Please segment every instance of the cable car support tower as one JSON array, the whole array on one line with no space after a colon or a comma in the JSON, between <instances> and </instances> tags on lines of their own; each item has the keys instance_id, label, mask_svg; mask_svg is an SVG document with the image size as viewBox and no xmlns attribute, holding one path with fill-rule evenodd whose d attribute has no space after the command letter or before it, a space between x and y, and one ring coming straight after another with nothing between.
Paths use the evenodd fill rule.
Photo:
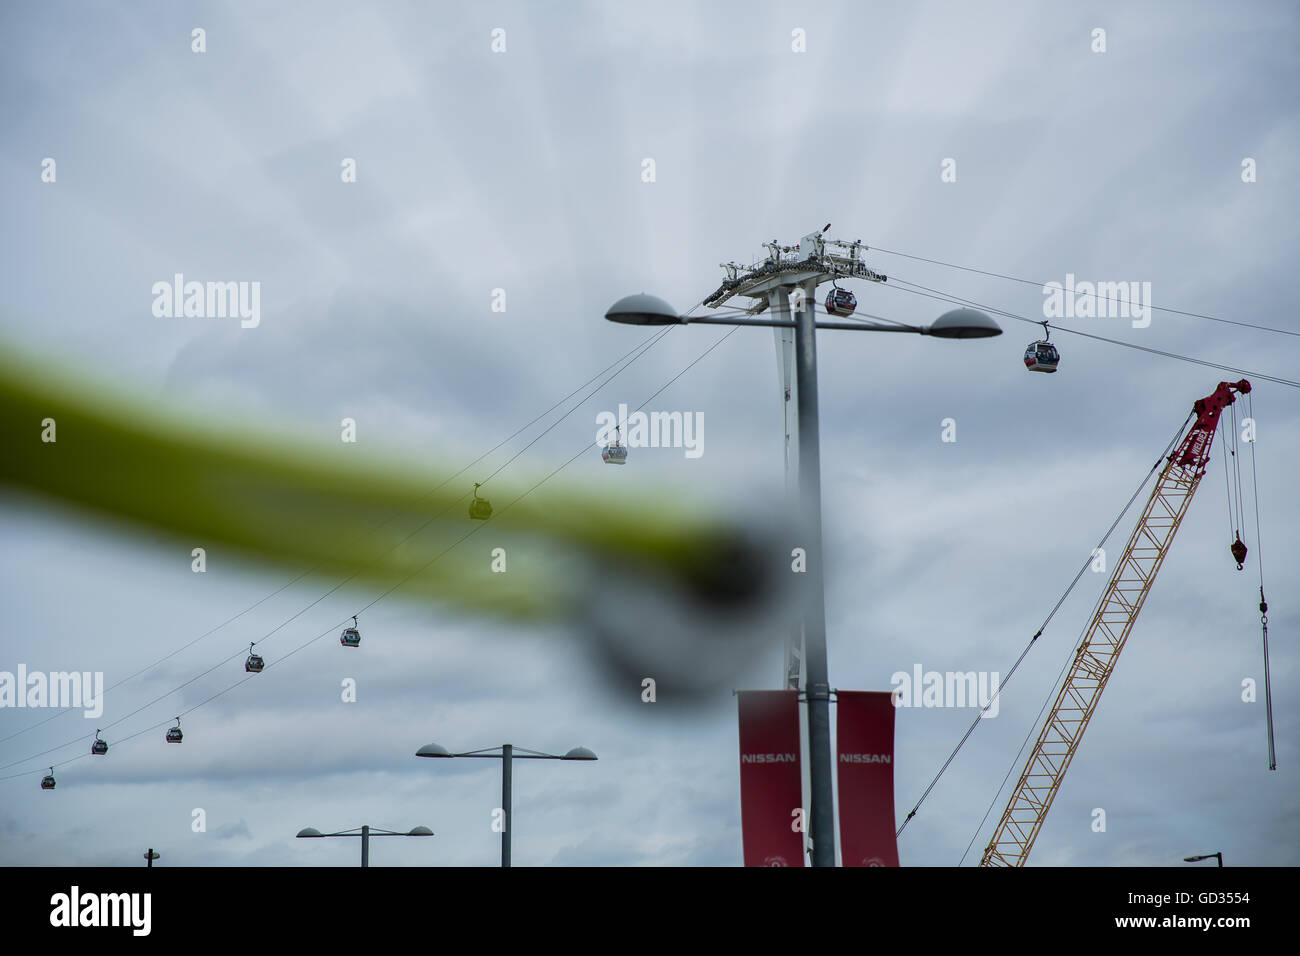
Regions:
<instances>
[{"instance_id":1,"label":"cable car support tower","mask_svg":"<svg viewBox=\"0 0 1300 956\"><path fill-rule=\"evenodd\" d=\"M748 267L733 262L721 263L727 279L701 304L716 309L736 295L754 300L745 311L754 316L770 310L775 319L791 322L809 296L815 301L817 285L840 278L859 278L877 282L887 282L887 277L867 267L862 256L869 249L860 239L850 242L823 238L829 223L820 231L805 236L792 246L783 246L775 239L762 244L769 251L766 258ZM773 328L782 395L786 492L797 503L799 488L807 486L801 478L800 442L797 422L800 394L795 328L777 326ZM804 628L798 625L787 639L781 687L788 690L799 690L804 682Z\"/></svg>"},{"instance_id":2,"label":"cable car support tower","mask_svg":"<svg viewBox=\"0 0 1300 956\"><path fill-rule=\"evenodd\" d=\"M771 324L776 334L778 362L782 376L786 431L785 459L787 484L799 512L807 561L804 622L787 640L782 687L798 690L802 679L807 706L812 855L814 865L834 866L835 852L829 706L830 692L826 647L822 555L819 436L815 332L817 328L850 327L842 323L818 323L815 318L817 286L842 277L884 282L887 277L867 267L862 257L867 248L861 240L845 242L823 238L829 223L821 230L807 235L792 246L782 246L776 239L763 244L769 255L749 268L733 262L721 263L726 278L701 304L715 310L737 295L751 300L751 306L741 310L753 317L771 309L771 321L758 320L745 324ZM796 435L790 435L790 399L798 411ZM837 315L850 315L855 304L838 306ZM885 331L920 331L899 325ZM791 487L792 472L797 474L797 489ZM852 295L840 291L841 296L852 301Z\"/></svg>"}]
</instances>

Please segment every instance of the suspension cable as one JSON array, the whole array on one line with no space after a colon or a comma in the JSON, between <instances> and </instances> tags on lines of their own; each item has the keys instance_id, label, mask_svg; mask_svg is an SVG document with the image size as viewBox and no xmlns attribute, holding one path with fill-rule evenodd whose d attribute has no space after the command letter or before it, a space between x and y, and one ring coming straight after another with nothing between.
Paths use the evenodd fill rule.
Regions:
<instances>
[{"instance_id":1,"label":"suspension cable","mask_svg":"<svg viewBox=\"0 0 1300 956\"><path fill-rule=\"evenodd\" d=\"M369 602L356 612L359 615L375 605L417 576L469 537L481 530L489 522L484 522L472 528L414 571ZM642 402L636 409L639 410L668 388L738 330L737 326L722 336ZM588 452L590 448L590 443L585 443L577 453L534 484L502 508L497 514L503 513ZM640 352L583 400L584 403L625 368L656 344L671 330L671 326L661 333L651 337L653 341L648 340L634 350ZM336 624L317 635L308 639L278 659L267 665L267 669L286 660L313 643L335 632L339 625ZM183 712L181 716L185 716L243 684L252 676L247 675ZM0 770L6 769L72 745L84 738L78 737L41 753L29 756L2 766ZM109 727L122 722L174 693L181 688L174 688L154 700L108 725ZM116 741L116 746L171 722L165 721L145 727L138 731ZM236 653L228 656L200 675L186 682L185 686L245 653L242 649ZM307 607L313 606L354 578L357 574L353 574ZM0 776L0 780L7 780L30 775L36 771L22 771ZM440 512L431 517L409 534L398 546L444 512ZM56 763L59 767L86 756L82 754ZM261 643L290 622L286 621L256 643ZM309 608L305 608L293 616L295 618Z\"/></svg>"},{"instance_id":2,"label":"suspension cable","mask_svg":"<svg viewBox=\"0 0 1300 956\"><path fill-rule=\"evenodd\" d=\"M598 389L610 381L662 340L671 329L671 326L651 335L573 390L493 447L415 500L412 504L417 504L436 492L467 470L494 453L603 375L626 360L629 360L609 378L602 382ZM162 657L148 664L105 688L102 693L107 693L133 680L142 674L167 661L219 631L310 575L315 571L315 566L302 572L281 587L185 644ZM4 737L0 737L0 743L6 742L67 714L73 711L59 710L41 720L36 721ZM349 547L360 543L362 539L377 532L399 515L399 511L394 513L366 532L361 532L349 542ZM334 593L351 579L351 577L328 591L315 601L281 624L276 630L286 625L319 602ZM578 408L582 402L567 412L550 427L548 431ZM429 523L425 522L400 542L399 546ZM230 660L239 654L234 654L222 660L217 666ZM272 631L262 637L263 641L276 631ZM433 518L435 518L449 510L449 506ZM3 770L12 764L0 766ZM583 401L587 401L592 395L588 395ZM515 459L511 458L506 465Z\"/></svg>"},{"instance_id":3,"label":"suspension cable","mask_svg":"<svg viewBox=\"0 0 1300 956\"><path fill-rule=\"evenodd\" d=\"M1290 387L1300 388L1300 381L1287 379L1265 373L1232 367L1181 354L1098 335L1056 324L1052 326L1059 331L1148 353L1241 375L1253 381L1263 380ZM987 312L1035 325L1042 325L1042 320L1036 320L959 296L937 290L897 277L891 277L890 282L881 287L950 303L978 308Z\"/></svg>"},{"instance_id":4,"label":"suspension cable","mask_svg":"<svg viewBox=\"0 0 1300 956\"><path fill-rule=\"evenodd\" d=\"M1134 502L1178 441L1192 418L1194 411L1187 418L1138 486L1122 510L1114 520L1093 552L1084 562L1069 585L1059 598L997 688L923 792L896 832L896 837L902 833L970 737L984 715L998 698L1036 642L1072 592L1095 559L1096 550L1101 549L1132 506Z\"/></svg>"},{"instance_id":5,"label":"suspension cable","mask_svg":"<svg viewBox=\"0 0 1300 956\"><path fill-rule=\"evenodd\" d=\"M1043 289L1047 284L1037 281L973 268L887 249L872 245L871 251L929 263L959 270L1034 286ZM1148 305L1152 309L1170 314L1203 319L1220 323L1293 336L1300 336L1298 331L1265 326L1167 307ZM1107 301L1118 304L1124 303L1125 300L1110 296L1104 296L1097 293L1079 293L1075 294L1086 294L1099 301Z\"/></svg>"},{"instance_id":6,"label":"suspension cable","mask_svg":"<svg viewBox=\"0 0 1300 956\"><path fill-rule=\"evenodd\" d=\"M1038 713L1030 725L1019 749L1010 764L1004 778L986 810L958 864L962 863L970 852L994 807L998 802L1012 774L1020 764L1023 753L1062 682L1089 627L1086 622L1082 627L1070 654L1065 659L1055 679L1049 688ZM1166 461L1196 414L1193 409L1182 424L1133 495L1102 541L1102 546L1130 508L1162 461ZM1097 612L1105 598L1104 588L1089 615L1089 621L1096 616Z\"/></svg>"}]
</instances>

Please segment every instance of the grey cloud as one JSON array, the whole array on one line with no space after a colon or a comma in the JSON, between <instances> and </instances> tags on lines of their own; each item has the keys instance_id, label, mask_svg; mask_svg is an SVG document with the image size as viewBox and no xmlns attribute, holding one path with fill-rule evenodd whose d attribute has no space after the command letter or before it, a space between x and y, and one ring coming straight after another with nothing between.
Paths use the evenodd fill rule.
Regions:
<instances>
[{"instance_id":1,"label":"grey cloud","mask_svg":"<svg viewBox=\"0 0 1300 956\"><path fill-rule=\"evenodd\" d=\"M5 105L3 258L11 264L2 334L37 355L88 367L107 382L229 423L281 426L311 440L337 443L340 418L358 418L363 455L380 448L459 469L645 338L600 318L612 300L642 288L686 309L718 285L721 260L749 261L771 237L791 242L830 219L836 236L1028 279L1151 280L1155 304L1288 329L1300 144L1295 9L1262 3L1028 8L1018 5L591 4L540 13L527 3L496 7L510 51L493 58L481 18L451 8L322 6L310 16L248 5L92 7L74 21L37 6L0 10L0 85ZM231 654L229 664L108 731L109 757L89 757L90 722L68 715L0 744L0 775L59 762L57 791L41 793L38 775L4 781L3 862L134 865L151 844L167 865L354 865L353 841L294 841L298 829L430 825L435 839L381 841L375 865L495 865L500 846L489 822L501 790L495 762L416 760L418 746L594 748L598 763L519 768L519 865L738 865L740 857L735 701L725 690L702 709L640 704L570 632L466 619L406 595L365 612L360 652L325 638L184 719L185 744L168 747L161 726L243 676L239 652L335 584L310 577L107 698L107 721L121 717ZM819 339L831 674L836 687L880 688L909 667L1006 671L1195 400L1231 375L1058 332L1060 373L1026 375L1019 354L1038 328L1000 316L1006 335L982 343L827 333ZM1262 676L1255 577L1231 569L1219 448L1033 854L1038 865L1180 865L1182 855L1219 847L1236 863L1298 863L1296 662L1286 638L1300 623L1288 593L1300 555L1290 476L1300 468L1296 390L1258 384L1260 493L1265 571L1269 590L1279 771L1264 770L1262 705L1240 702L1240 679ZM297 573L210 558L206 575L191 574L187 546L141 539L8 497L0 511L1 663L67 661L120 680L264 597ZM704 413L705 456L636 449L626 469L602 469L594 451L557 478L610 494L662 486L684 502L728 509L782 488L781 415L770 331L738 331L655 399L651 407ZM899 842L905 865L955 865L991 803L1104 581L1089 573ZM544 475L593 441L596 412L646 400L726 331L677 328L510 467L505 476ZM1300 356L1295 339L1158 311L1145 331L1116 319L1076 320L1084 331L1290 378ZM950 306L903 290L905 280L1040 319L1041 289L871 251L868 260L892 282L858 290L860 311L923 324ZM151 316L149 286L178 272L197 279L261 281L261 326ZM896 798L901 819L964 731L970 712L899 711ZM282 656L374 597L345 588L267 641L268 658ZM737 682L774 688L781 650L760 648ZM187 50L194 15L208 26L208 54ZM0 738L44 716L3 713ZM58 184L39 183L39 161L57 158ZM338 700L344 675L360 682L355 706ZM357 158L358 183L338 182L342 157ZM808 30L809 53L788 52L793 27ZM1108 28L1108 53L1088 50L1095 25ZM1244 156L1259 160L1259 182L1239 181ZM1116 557L1136 515L1129 514L1107 548ZM1095 806L1108 808L1108 833L1088 829ZM192 808L208 810L209 833L190 831ZM938 182L943 158L957 159L957 183ZM956 418L958 442L939 442L943 418ZM639 181L644 157L656 159L657 182ZM507 290L507 312L490 311L492 289Z\"/></svg>"}]
</instances>

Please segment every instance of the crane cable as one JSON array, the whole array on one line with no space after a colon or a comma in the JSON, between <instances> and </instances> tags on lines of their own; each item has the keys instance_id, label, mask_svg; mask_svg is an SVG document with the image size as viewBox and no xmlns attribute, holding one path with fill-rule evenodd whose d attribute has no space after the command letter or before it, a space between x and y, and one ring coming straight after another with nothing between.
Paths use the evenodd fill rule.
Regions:
<instances>
[{"instance_id":1,"label":"crane cable","mask_svg":"<svg viewBox=\"0 0 1300 956\"><path fill-rule=\"evenodd\" d=\"M1267 737L1268 753L1268 770L1276 771L1276 760L1273 715L1271 696L1271 681L1268 642L1268 605L1265 597L1263 576L1258 487L1257 480L1255 446L1257 439L1253 409L1253 395L1248 394L1247 398L1249 419L1251 423L1251 468L1255 515L1256 519L1256 551L1259 574L1259 587L1264 673Z\"/></svg>"},{"instance_id":2,"label":"crane cable","mask_svg":"<svg viewBox=\"0 0 1300 956\"><path fill-rule=\"evenodd\" d=\"M1270 770L1276 770L1275 757L1267 640L1267 605L1264 598L1263 583L1262 556L1259 546L1259 536L1260 524L1258 508L1258 496L1255 466L1254 438L1252 435L1252 480L1255 490L1255 507L1257 527L1256 550L1260 579L1260 607L1263 633L1265 664L1265 692L1268 735ZM959 863L964 861L973 846L991 811L998 801L1010 775L1019 762L1029 738L1028 733L1002 784L986 812ZM1229 481L1228 454L1225 453L1225 489L1229 490L1227 497L1229 510L1230 530L1233 523L1232 500ZM1030 735L1037 726L1051 698L1050 692L1030 729ZM1254 422L1253 407L1253 395L1248 393L1246 397L1248 405L1248 415L1253 426ZM1059 684L1071 659L1067 659L1052 688L1053 693ZM1180 429L1179 437L1194 413L1193 411ZM1236 427L1235 410L1234 406L1234 439L1239 433ZM1221 439L1227 452L1227 438L1220 434ZM1174 441L1179 440L1177 435Z\"/></svg>"},{"instance_id":3,"label":"crane cable","mask_svg":"<svg viewBox=\"0 0 1300 956\"><path fill-rule=\"evenodd\" d=\"M1235 404L1227 411L1231 416L1231 427L1225 420L1218 436L1224 452L1225 474L1225 484L1230 522L1230 549L1239 571L1244 569L1244 559L1249 552L1241 538L1241 529L1244 523L1243 512L1243 498L1240 479L1240 463L1238 453L1238 425Z\"/></svg>"},{"instance_id":4,"label":"crane cable","mask_svg":"<svg viewBox=\"0 0 1300 956\"><path fill-rule=\"evenodd\" d=\"M998 699L1002 691L1012 678L1022 662L1072 592L1095 559L1097 550L1101 549L1137 499L1145 487L1175 446L1195 413L1191 412L1177 432L1148 472L1094 550L1085 561L1069 585L1059 598L1030 640L987 703L982 708L962 737L896 831L896 838L900 835L914 816L979 724L985 713ZM1002 786L1006 785L1005 777ZM1025 748L1022 743L1021 752ZM1019 761L1019 753L1015 761ZM994 798L995 804L997 799L996 794ZM1035 719L1034 726L1038 725ZM1046 700L1043 706L1047 706Z\"/></svg>"},{"instance_id":5,"label":"crane cable","mask_svg":"<svg viewBox=\"0 0 1300 956\"><path fill-rule=\"evenodd\" d=\"M1232 438L1225 433L1220 436L1224 451L1225 471L1225 484L1230 522L1230 533L1235 533L1232 548L1243 547L1239 530L1245 523L1244 496L1241 478L1241 456L1237 454L1242 441L1251 445L1251 473L1256 523L1255 547L1259 572L1259 603L1264 661L1264 682L1269 771L1277 770L1271 694L1271 677L1268 647L1267 616L1268 607L1263 585L1262 551L1260 547L1261 527L1259 512L1253 407L1253 395L1247 393L1248 407L1246 421L1250 422L1251 437L1247 439L1241 432L1235 405L1232 408ZM1244 569L1242 561L1238 560L1238 570ZM1234 550L1234 558L1240 553Z\"/></svg>"},{"instance_id":6,"label":"crane cable","mask_svg":"<svg viewBox=\"0 0 1300 956\"><path fill-rule=\"evenodd\" d=\"M1233 499L1231 487L1231 468L1229 464L1230 452L1226 433L1221 432L1218 436L1223 452L1225 483L1225 499L1229 520L1228 528L1230 537L1239 532L1240 522L1234 518Z\"/></svg>"},{"instance_id":7,"label":"crane cable","mask_svg":"<svg viewBox=\"0 0 1300 956\"><path fill-rule=\"evenodd\" d=\"M1244 523L1244 498L1241 480L1241 460L1238 454L1240 447L1240 427L1237 414L1237 406L1235 402L1231 407L1233 424L1232 437L1232 451L1231 451L1236 488L1237 504L1237 524L1238 534Z\"/></svg>"}]
</instances>

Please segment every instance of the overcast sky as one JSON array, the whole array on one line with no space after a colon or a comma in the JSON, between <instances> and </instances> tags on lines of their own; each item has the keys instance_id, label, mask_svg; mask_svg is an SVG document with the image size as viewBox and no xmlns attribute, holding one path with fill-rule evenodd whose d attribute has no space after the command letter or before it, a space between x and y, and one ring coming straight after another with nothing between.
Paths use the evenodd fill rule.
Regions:
<instances>
[{"instance_id":1,"label":"overcast sky","mask_svg":"<svg viewBox=\"0 0 1300 956\"><path fill-rule=\"evenodd\" d=\"M1036 281L1150 281L1154 305L1300 332L1293 307L1300 169L1296 6L1273 2L1056 5L1016 3L171 4L6 4L0 12L0 242L5 340L171 406L336 443L342 417L358 421L360 454L392 450L459 469L646 338L600 317L619 295L650 290L685 311L719 285L722 261L748 262L831 221L830 236ZM299 828L432 827L435 839L376 841L374 864L494 865L501 776L495 762L415 760L420 745L595 750L599 763L517 763L513 852L516 865L738 865L741 859L736 704L728 689L692 710L640 703L638 687L613 686L563 627L529 629L406 599L383 600L364 615L359 652L324 640L184 719L185 744L168 748L159 729L84 760L92 735L281 625L338 582L309 576L109 696L99 722L70 713L0 743L0 794L0 863L134 865L149 845L170 865L353 864L355 841L294 841ZM1006 671L1192 407L1230 374L1059 332L1060 372L1027 374L1020 355L1039 330L1003 316L1003 337L976 341L822 332L820 385L831 685L885 691L897 670ZM1031 856L1036 865L1178 865L1184 855L1222 850L1228 864L1300 864L1300 705L1297 701L1300 391L1257 381L1254 398L1279 770L1267 772L1263 704L1241 702L1242 680L1262 677L1253 515L1246 572L1233 569L1219 447ZM102 670L110 684L175 650L293 580L298 572L209 556L205 574L191 572L190 541L156 544L10 496L0 511L0 670ZM651 409L703 414L704 453L634 448L625 469L603 467L596 450L561 476L615 497L651 485L693 504L759 500L783 485L781 402L770 330L738 331L654 399ZM1106 580L1088 573L898 844L903 865L975 863L1007 795L975 835ZM1293 379L1300 338L1157 311L1146 329L1119 317L1062 321L1083 331ZM510 466L512 481L547 474L593 438L598 412L641 403L726 333L679 327ZM897 278L1039 319L1041 289L872 251L867 262L892 282L855 285L861 311L920 324L949 307L906 291ZM895 803L901 820L961 735L974 712L949 708L898 712ZM179 272L188 279L260 282L261 322L154 316L152 285ZM111 743L193 706L242 675L238 658L106 732ZM286 625L265 650L293 647L375 597L345 587ZM777 688L783 653L759 653L735 687ZM25 730L49 713L2 710L0 738ZM339 701L344 676L357 678L358 703ZM38 777L54 762L59 788L42 793ZM957 441L941 442L942 419L955 418ZM357 182L340 181L344 158L356 160ZM1093 808L1106 809L1106 833L1092 832ZM193 28L206 30L206 53L191 51ZM1119 553L1136 511L1108 548Z\"/></svg>"}]
</instances>

